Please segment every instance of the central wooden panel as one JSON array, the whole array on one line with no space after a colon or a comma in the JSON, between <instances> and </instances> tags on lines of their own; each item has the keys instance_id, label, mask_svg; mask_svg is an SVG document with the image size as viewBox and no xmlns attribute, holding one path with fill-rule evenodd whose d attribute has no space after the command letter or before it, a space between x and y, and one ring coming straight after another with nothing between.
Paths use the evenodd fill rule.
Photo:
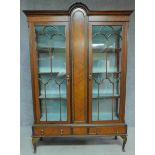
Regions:
<instances>
[{"instance_id":1,"label":"central wooden panel","mask_svg":"<svg viewBox=\"0 0 155 155\"><path fill-rule=\"evenodd\" d=\"M71 42L72 62L72 108L72 119L73 123L85 123L87 120L87 44L86 40L87 34L87 24L86 26L87 21L86 14L84 10L78 8L73 11L71 17Z\"/></svg>"}]
</instances>

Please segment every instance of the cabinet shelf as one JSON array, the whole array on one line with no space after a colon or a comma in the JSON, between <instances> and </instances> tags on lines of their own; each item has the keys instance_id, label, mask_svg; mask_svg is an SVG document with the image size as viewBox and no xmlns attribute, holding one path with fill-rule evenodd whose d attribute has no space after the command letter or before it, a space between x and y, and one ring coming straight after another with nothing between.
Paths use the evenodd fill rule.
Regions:
<instances>
[{"instance_id":1,"label":"cabinet shelf","mask_svg":"<svg viewBox=\"0 0 155 155\"><path fill-rule=\"evenodd\" d=\"M100 94L99 99L110 98L119 98L121 96L117 93L114 93L114 95L110 94L112 93L108 93L106 94ZM97 93L93 93L92 96L93 99L97 99L98 98L98 94Z\"/></svg>"},{"instance_id":2,"label":"cabinet shelf","mask_svg":"<svg viewBox=\"0 0 155 155\"><path fill-rule=\"evenodd\" d=\"M59 96L59 94L46 94L46 99L60 99ZM61 94L61 98L66 99L66 95L63 91ZM45 94L43 94L38 97L41 99L45 99Z\"/></svg>"},{"instance_id":3,"label":"cabinet shelf","mask_svg":"<svg viewBox=\"0 0 155 155\"><path fill-rule=\"evenodd\" d=\"M37 74L41 75L45 75L54 74L63 73L65 76L66 72L51 72L53 73L49 72L40 72Z\"/></svg>"},{"instance_id":4,"label":"cabinet shelf","mask_svg":"<svg viewBox=\"0 0 155 155\"><path fill-rule=\"evenodd\" d=\"M98 47L97 49L97 47L93 47L93 53L117 53L121 52L121 48L107 48L103 49Z\"/></svg>"},{"instance_id":5,"label":"cabinet shelf","mask_svg":"<svg viewBox=\"0 0 155 155\"><path fill-rule=\"evenodd\" d=\"M105 99L116 98L120 98L120 96L118 95L111 96L113 95L109 96L111 95L107 96L99 96L99 99ZM98 97L97 96L93 96L92 99L98 99Z\"/></svg>"},{"instance_id":6,"label":"cabinet shelf","mask_svg":"<svg viewBox=\"0 0 155 155\"><path fill-rule=\"evenodd\" d=\"M58 97L45 97L47 98L43 97L39 97L39 99L46 100L44 99L49 100L60 100L60 98ZM67 100L67 98L63 97L61 97L61 100Z\"/></svg>"},{"instance_id":7,"label":"cabinet shelf","mask_svg":"<svg viewBox=\"0 0 155 155\"><path fill-rule=\"evenodd\" d=\"M99 71L96 71L92 72L92 74L106 74L106 72ZM121 72L107 72L107 74L121 74Z\"/></svg>"},{"instance_id":8,"label":"cabinet shelf","mask_svg":"<svg viewBox=\"0 0 155 155\"><path fill-rule=\"evenodd\" d=\"M64 52L65 48L66 47L61 47L57 48L59 47L55 48L54 47L52 48L37 48L37 51L41 53L48 53L49 51L49 49L53 49L57 51L58 52Z\"/></svg>"}]
</instances>

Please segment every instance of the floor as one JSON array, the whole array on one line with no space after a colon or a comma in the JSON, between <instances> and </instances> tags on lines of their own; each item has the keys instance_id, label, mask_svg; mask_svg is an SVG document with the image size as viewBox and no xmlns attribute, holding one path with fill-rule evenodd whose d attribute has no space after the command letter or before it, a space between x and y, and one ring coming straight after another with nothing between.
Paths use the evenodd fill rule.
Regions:
<instances>
[{"instance_id":1,"label":"floor","mask_svg":"<svg viewBox=\"0 0 155 155\"><path fill-rule=\"evenodd\" d=\"M129 155L134 155L135 153L135 132L134 128L128 128L128 140L126 146L126 152L122 152L121 148L122 144L122 140L123 139L119 138L116 140L114 140L114 137L96 137L98 138L93 137L81 138L76 137L66 138L56 138L44 139L44 141L43 142L39 142L37 149L37 155L101 155ZM21 147L20 145L21 154L19 155L34 155L33 152L33 148L31 142L31 127L21 127Z\"/></svg>"}]
</instances>

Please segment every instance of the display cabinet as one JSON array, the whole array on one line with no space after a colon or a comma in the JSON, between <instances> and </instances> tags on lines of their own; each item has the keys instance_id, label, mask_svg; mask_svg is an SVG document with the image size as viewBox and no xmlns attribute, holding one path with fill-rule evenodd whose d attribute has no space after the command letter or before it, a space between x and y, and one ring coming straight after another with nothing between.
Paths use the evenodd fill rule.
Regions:
<instances>
[{"instance_id":1,"label":"display cabinet","mask_svg":"<svg viewBox=\"0 0 155 155\"><path fill-rule=\"evenodd\" d=\"M32 88L34 115L34 123L32 127L32 141L34 148L34 153L36 150L36 146L39 140L43 140L44 137L71 136L114 136L116 140L118 136L122 137L123 141L122 149L124 150L127 139L127 126L125 123L125 107L126 77L127 43L127 39L129 16L132 11L90 11L83 3L76 3L71 6L68 11L26 10L24 12L27 16L29 31L30 54L31 62Z\"/></svg>"}]
</instances>

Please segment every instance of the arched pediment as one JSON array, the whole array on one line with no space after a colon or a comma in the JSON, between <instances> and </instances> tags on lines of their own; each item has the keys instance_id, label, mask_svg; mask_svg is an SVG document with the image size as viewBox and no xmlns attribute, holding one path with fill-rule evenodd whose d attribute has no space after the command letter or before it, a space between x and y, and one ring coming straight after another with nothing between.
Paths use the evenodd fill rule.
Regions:
<instances>
[{"instance_id":1,"label":"arched pediment","mask_svg":"<svg viewBox=\"0 0 155 155\"><path fill-rule=\"evenodd\" d=\"M80 2L78 2L73 4L69 7L68 11L70 15L72 11L78 8L80 8L84 10L88 15L89 11L88 7L84 4Z\"/></svg>"}]
</instances>

